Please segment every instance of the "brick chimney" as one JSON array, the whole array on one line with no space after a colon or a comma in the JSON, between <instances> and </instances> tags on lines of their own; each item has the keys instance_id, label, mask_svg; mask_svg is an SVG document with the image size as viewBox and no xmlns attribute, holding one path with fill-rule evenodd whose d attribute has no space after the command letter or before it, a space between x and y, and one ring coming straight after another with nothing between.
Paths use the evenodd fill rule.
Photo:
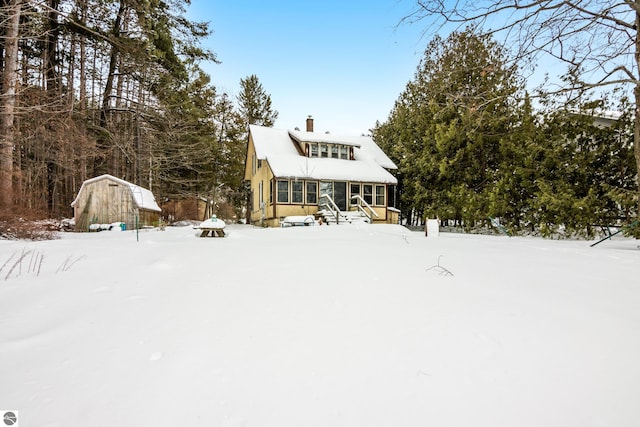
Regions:
<instances>
[{"instance_id":1,"label":"brick chimney","mask_svg":"<svg viewBox=\"0 0 640 427\"><path fill-rule=\"evenodd\" d=\"M306 131L309 132L313 132L313 119L311 115L310 114L306 120Z\"/></svg>"}]
</instances>

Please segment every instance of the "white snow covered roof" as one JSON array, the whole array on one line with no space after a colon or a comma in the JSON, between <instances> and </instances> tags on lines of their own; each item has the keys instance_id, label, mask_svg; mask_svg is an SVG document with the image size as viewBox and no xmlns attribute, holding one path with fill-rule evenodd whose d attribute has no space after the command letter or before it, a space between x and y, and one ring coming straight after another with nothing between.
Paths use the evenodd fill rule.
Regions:
<instances>
[{"instance_id":1,"label":"white snow covered roof","mask_svg":"<svg viewBox=\"0 0 640 427\"><path fill-rule=\"evenodd\" d=\"M392 162L370 137L347 137L309 132L292 131L251 125L250 131L258 159L267 160L275 176L281 178L294 178L328 180L343 180L397 184L397 179L385 169L397 169L396 165ZM318 142L348 145L354 147L355 160L308 157L300 154L293 139L302 142Z\"/></svg>"},{"instance_id":2,"label":"white snow covered roof","mask_svg":"<svg viewBox=\"0 0 640 427\"><path fill-rule=\"evenodd\" d=\"M271 128L254 125L250 125L250 133L252 137L256 153L257 159L265 159L269 156L276 155L299 155L299 154L292 141L287 130Z\"/></svg>"},{"instance_id":3,"label":"white snow covered roof","mask_svg":"<svg viewBox=\"0 0 640 427\"><path fill-rule=\"evenodd\" d=\"M622 117L623 113L620 111L610 110L588 109L583 110L575 109L570 110L571 114L580 115L591 116L596 119L601 118L599 119L604 119L616 121Z\"/></svg>"},{"instance_id":4,"label":"white snow covered roof","mask_svg":"<svg viewBox=\"0 0 640 427\"><path fill-rule=\"evenodd\" d=\"M108 179L118 183L129 187L131 191L134 201L138 208L154 211L161 212L161 209L156 202L153 193L149 190L136 185L108 174L104 174L94 178L84 181L75 200L72 202L71 206L75 206L81 193L86 185L96 182L103 179Z\"/></svg>"},{"instance_id":5,"label":"white snow covered roof","mask_svg":"<svg viewBox=\"0 0 640 427\"><path fill-rule=\"evenodd\" d=\"M355 137L335 136L331 134L325 133L307 132L297 131L288 131L289 135L294 139L301 142L330 143L354 146L359 148L361 145L361 139L366 137Z\"/></svg>"}]
</instances>

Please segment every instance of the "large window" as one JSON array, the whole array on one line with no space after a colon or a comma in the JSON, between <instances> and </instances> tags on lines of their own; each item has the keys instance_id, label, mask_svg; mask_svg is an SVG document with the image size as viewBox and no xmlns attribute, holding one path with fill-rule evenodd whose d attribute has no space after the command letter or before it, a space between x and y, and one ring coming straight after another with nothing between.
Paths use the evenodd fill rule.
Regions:
<instances>
[{"instance_id":1,"label":"large window","mask_svg":"<svg viewBox=\"0 0 640 427\"><path fill-rule=\"evenodd\" d=\"M360 202L358 201L353 199L354 196L360 195L360 191L361 187L359 183L351 183L350 185L350 189L351 203L356 204Z\"/></svg>"},{"instance_id":2,"label":"large window","mask_svg":"<svg viewBox=\"0 0 640 427\"><path fill-rule=\"evenodd\" d=\"M331 157L334 158L338 158L339 156L339 146L334 144L334 145L331 146Z\"/></svg>"},{"instance_id":3,"label":"large window","mask_svg":"<svg viewBox=\"0 0 640 427\"><path fill-rule=\"evenodd\" d=\"M269 182L269 203L272 204L273 204L274 182L275 181L271 180Z\"/></svg>"},{"instance_id":4,"label":"large window","mask_svg":"<svg viewBox=\"0 0 640 427\"><path fill-rule=\"evenodd\" d=\"M307 183L306 181L306 203L308 204L312 204L314 205L318 203L317 184L317 182L312 182L308 181Z\"/></svg>"},{"instance_id":5,"label":"large window","mask_svg":"<svg viewBox=\"0 0 640 427\"><path fill-rule=\"evenodd\" d=\"M303 181L292 181L291 184L291 195L292 203L299 203L299 204L303 203L303 190L304 188Z\"/></svg>"},{"instance_id":6,"label":"large window","mask_svg":"<svg viewBox=\"0 0 640 427\"><path fill-rule=\"evenodd\" d=\"M397 186L395 185L389 185L388 188L387 201L388 199L387 205L390 207L398 208L397 199Z\"/></svg>"},{"instance_id":7,"label":"large window","mask_svg":"<svg viewBox=\"0 0 640 427\"><path fill-rule=\"evenodd\" d=\"M320 147L320 156L324 158L328 157L328 146L325 144L321 144Z\"/></svg>"},{"instance_id":8,"label":"large window","mask_svg":"<svg viewBox=\"0 0 640 427\"><path fill-rule=\"evenodd\" d=\"M349 148L346 146L340 146L340 158L343 159L348 160L349 154Z\"/></svg>"},{"instance_id":9,"label":"large window","mask_svg":"<svg viewBox=\"0 0 640 427\"><path fill-rule=\"evenodd\" d=\"M333 183L331 182L325 181L321 181L320 184L320 192L319 197L321 197L326 194L327 195L333 199ZM327 202L326 198L322 198L321 203L327 203Z\"/></svg>"},{"instance_id":10,"label":"large window","mask_svg":"<svg viewBox=\"0 0 640 427\"><path fill-rule=\"evenodd\" d=\"M375 198L375 205L380 206L384 206L385 204L385 186L383 185L376 185L375 188L375 193L376 191Z\"/></svg>"},{"instance_id":11,"label":"large window","mask_svg":"<svg viewBox=\"0 0 640 427\"><path fill-rule=\"evenodd\" d=\"M373 185L371 184L363 184L363 195L362 195L365 202L369 204L373 204L373 194L372 196L373 190Z\"/></svg>"},{"instance_id":12,"label":"large window","mask_svg":"<svg viewBox=\"0 0 640 427\"><path fill-rule=\"evenodd\" d=\"M280 203L289 203L289 181L285 180L278 180L277 183L277 202Z\"/></svg>"},{"instance_id":13,"label":"large window","mask_svg":"<svg viewBox=\"0 0 640 427\"><path fill-rule=\"evenodd\" d=\"M314 143L315 144L310 144L310 157L318 157L318 145Z\"/></svg>"}]
</instances>

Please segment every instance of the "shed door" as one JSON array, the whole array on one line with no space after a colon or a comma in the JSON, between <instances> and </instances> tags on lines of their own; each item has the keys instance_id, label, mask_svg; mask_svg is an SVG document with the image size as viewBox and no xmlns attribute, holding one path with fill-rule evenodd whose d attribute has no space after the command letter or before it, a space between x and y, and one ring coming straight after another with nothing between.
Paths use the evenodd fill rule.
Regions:
<instances>
[{"instance_id":1,"label":"shed door","mask_svg":"<svg viewBox=\"0 0 640 427\"><path fill-rule=\"evenodd\" d=\"M122 206L122 188L117 184L109 183L108 192L108 198L107 203L108 215L107 222L110 223L116 222L122 220L121 216Z\"/></svg>"}]
</instances>

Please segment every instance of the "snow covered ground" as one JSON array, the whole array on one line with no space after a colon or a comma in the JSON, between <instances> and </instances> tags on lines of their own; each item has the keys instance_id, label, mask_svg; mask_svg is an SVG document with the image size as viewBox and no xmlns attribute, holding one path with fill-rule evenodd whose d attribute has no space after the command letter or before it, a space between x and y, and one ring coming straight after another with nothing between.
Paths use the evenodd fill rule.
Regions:
<instances>
[{"instance_id":1,"label":"snow covered ground","mask_svg":"<svg viewBox=\"0 0 640 427\"><path fill-rule=\"evenodd\" d=\"M118 231L62 235L61 240L38 242L0 240L0 410L18 410L21 426L216 426L339 427L435 426L540 427L639 426L640 414L640 251L636 240L618 239L590 248L588 242L445 234L435 238L397 226L359 225L265 229L229 225L227 238L198 238L190 227L143 231Z\"/></svg>"}]
</instances>

